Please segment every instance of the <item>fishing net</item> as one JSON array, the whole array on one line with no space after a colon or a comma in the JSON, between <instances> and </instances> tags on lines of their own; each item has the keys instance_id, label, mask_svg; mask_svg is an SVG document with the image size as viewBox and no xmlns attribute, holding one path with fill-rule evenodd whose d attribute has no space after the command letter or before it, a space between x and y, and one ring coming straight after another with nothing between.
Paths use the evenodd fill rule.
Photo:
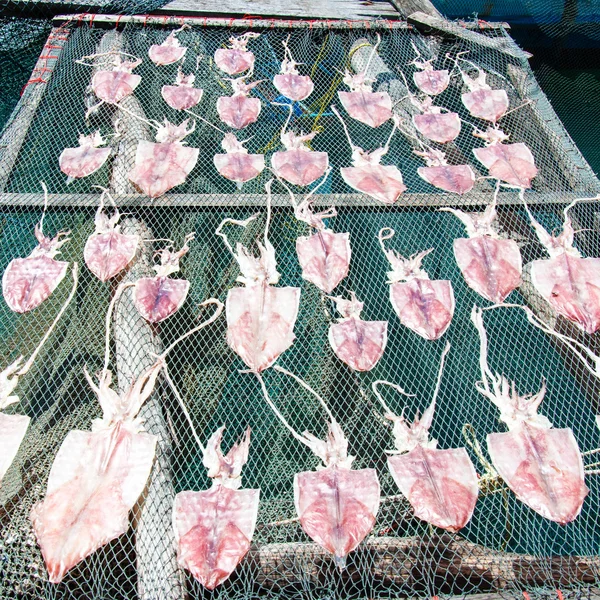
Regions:
<instances>
[{"instance_id":1,"label":"fishing net","mask_svg":"<svg viewBox=\"0 0 600 600\"><path fill-rule=\"evenodd\" d=\"M71 429L87 429L102 412L82 373L101 369L104 353L104 317L116 283L101 283L82 263L83 245L91 233L100 193L96 186L110 187L122 214L123 227L152 239L170 238L178 245L191 230L197 232L181 270L192 286L185 306L153 329L125 305L117 309L109 363L122 388L154 360L148 352L157 352L210 313L198 305L211 296L224 301L240 270L214 231L224 218L245 219L258 211L262 216L244 229L231 227L231 238L251 247L264 228L268 170L240 188L218 175L212 162L223 137L199 121L187 144L201 150L200 159L185 183L155 201L136 193L117 164L134 164L135 134L146 135L138 120L120 110L115 137L115 109L104 105L85 122L92 71L74 60L111 46L145 59L136 72L143 78L128 109L144 119L182 121L160 98L161 86L174 82L177 66L156 67L146 58L149 46L164 41L170 28L140 23L121 24L121 31L74 23L61 28L61 47L48 83L27 88L22 101L35 111L29 127L14 114L5 131L0 157L0 265L3 271L11 258L28 255L35 243L32 234L43 208L40 180L50 191L44 231L71 230L71 239L63 248L62 259L82 264L78 294L18 391L21 401L10 410L32 416L32 423L16 459L0 485L0 594L1 598L171 599L189 597L371 598L448 596L493 591L509 597L526 590L532 598L586 593L600 578L599 543L600 481L592 475L585 480L590 490L578 519L563 527L544 519L516 499L501 481L484 478L473 518L460 533L451 534L417 519L386 469L385 450L393 447L391 428L371 390L371 382L385 378L415 395L409 398L384 390L389 407L410 417L427 406L434 390L441 353L447 340L451 344L431 432L441 449L465 446L464 425L484 445L486 433L502 430L495 407L474 389L479 373L479 339L469 317L473 305L487 302L466 286L453 258L452 241L465 233L457 218L436 209L459 204L468 210L481 210L491 201L494 185L484 178L460 200L438 191L416 176L421 161L413 152L412 140L396 132L383 163L399 166L408 189L395 206L383 206L349 189L339 175L339 168L350 164L350 146L331 108L343 86L340 71L365 68L376 33L358 28L257 29L261 36L250 44L256 57L255 78L268 80L253 92L263 101L260 119L243 131L249 151L271 154L280 148L279 133L288 113L270 82L279 69L287 36L292 54L316 85L311 98L293 107L292 129L318 132L311 147L328 152L333 172L317 193L317 204L335 204L339 215L328 223L336 232L350 232L352 259L349 275L335 291L347 298L352 290L365 304L363 319L389 321L389 340L384 356L372 372L357 374L335 358L326 335L336 315L332 301L301 277L294 241L309 228L295 219L285 190L275 182L270 239L275 248L282 285L302 288L295 342L277 362L302 378L323 396L348 438L355 468L376 467L381 484L382 502L374 529L339 571L330 556L307 538L295 516L292 485L294 474L317 467L318 459L292 438L265 403L258 381L225 343L225 317L185 341L168 357L169 369L202 440L225 424L225 449L250 425L253 437L242 485L262 490L258 521L251 551L229 580L211 594L175 563L171 522L172 497L181 490L205 490L210 483L189 426L170 389L161 382L141 412L147 430L159 436L157 459L147 489L134 512L130 530L73 568L59 586L49 583L28 516L34 504L44 498L49 469L60 445ZM376 89L389 91L399 115L407 120L411 109L400 71L412 80L413 44L427 57L469 51L468 59L485 69L493 86L506 88L513 107L534 100L503 119L503 129L532 150L540 172L526 196L536 218L551 230L561 225L561 211L572 198L598 193L600 185L545 101L525 60L475 42L428 36L399 25L394 29L380 27L381 44L370 66ZM582 452L600 447L600 432L596 425L597 387L580 364L529 323L519 311L487 311L490 366L515 380L522 393L537 391L544 379L549 390L540 411L557 427L571 427ZM401 325L390 304L386 272L390 269L376 238L382 226L397 231L390 245L406 255L434 247L423 264L432 279L451 279L457 308L450 328L440 341L426 341ZM183 72L194 72L205 97L195 111L218 126L215 102L230 89L211 58L233 33L230 27L207 27L201 21L177 35L187 50ZM1 364L31 352L69 293L65 281L41 307L18 317L0 302ZM270 369L263 375L271 398L295 429L325 436L326 416L316 400L292 379ZM110 142L114 156L95 174L68 185L57 164L62 149L76 146L78 134L97 130ZM518 241L525 264L544 255L515 191L500 191L500 229ZM598 256L597 203L581 202L572 209L580 252L587 256ZM374 130L346 117L353 144L372 150L386 142L392 123ZM472 149L479 145L467 124L452 147L452 161L474 164ZM461 84L456 76L438 102L471 122L460 100ZM148 242L128 278L147 274L153 252L165 242ZM542 308L525 284L507 300ZM466 446L479 474L485 476L486 451ZM517 50L502 30L486 35Z\"/></svg>"},{"instance_id":2,"label":"fishing net","mask_svg":"<svg viewBox=\"0 0 600 600\"><path fill-rule=\"evenodd\" d=\"M600 156L595 141L598 135L598 107L594 100L600 92L600 76L598 72L600 49L600 3L590 0L564 0L552 1L534 0L483 2L474 2L463 0L441 0L435 5L447 18L464 18L471 16L493 21L508 21L512 27L511 34L521 45L533 54L530 63L542 88L547 95L560 118L596 172L600 172Z\"/></svg>"}]
</instances>

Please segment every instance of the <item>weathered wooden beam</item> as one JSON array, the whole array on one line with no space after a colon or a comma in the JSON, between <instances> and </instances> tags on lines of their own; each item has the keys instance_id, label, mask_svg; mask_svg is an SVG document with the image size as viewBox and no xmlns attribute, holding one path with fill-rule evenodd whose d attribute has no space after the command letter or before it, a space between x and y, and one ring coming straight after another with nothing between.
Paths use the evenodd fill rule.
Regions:
<instances>
[{"instance_id":1,"label":"weathered wooden beam","mask_svg":"<svg viewBox=\"0 0 600 600\"><path fill-rule=\"evenodd\" d=\"M194 16L153 16L86 14L81 15L61 14L53 18L54 24L59 25L74 22L85 22L94 27L124 27L127 23L149 26L169 27L184 24L201 27L213 27L271 29L323 29L340 30L367 29L373 30L406 29L412 28L403 20L372 20L343 18L343 20L318 18L313 20L285 19L271 19L259 18L255 19ZM475 22L462 22L461 26L468 30L495 29L508 28L509 24L501 22L485 22L485 27Z\"/></svg>"},{"instance_id":2,"label":"weathered wooden beam","mask_svg":"<svg viewBox=\"0 0 600 600\"><path fill-rule=\"evenodd\" d=\"M427 538L419 537L398 538L394 537L370 537L349 555L346 569L339 574L340 583L365 579L412 590L436 576L443 581L448 593L457 593L466 580L476 589L515 591L524 587L550 586L554 588L570 585L591 586L598 582L600 575L600 557L563 556L543 557L499 551L466 541L459 536L442 535ZM316 544L296 542L252 546L245 563L254 582L262 587L275 590L295 584L317 584L336 570L331 554Z\"/></svg>"},{"instance_id":3,"label":"weathered wooden beam","mask_svg":"<svg viewBox=\"0 0 600 600\"><path fill-rule=\"evenodd\" d=\"M520 49L514 44L509 43L505 38L499 37L489 37L475 31L469 30L454 22L420 12L416 12L407 17L407 22L423 33L429 33L434 32L442 35L456 37L475 44L503 53L520 60L526 60L531 57L531 54Z\"/></svg>"},{"instance_id":4,"label":"weathered wooden beam","mask_svg":"<svg viewBox=\"0 0 600 600\"><path fill-rule=\"evenodd\" d=\"M378 0L366 3L355 0L302 0L302 2L282 2L278 0L222 0L216 4L213 0L173 0L160 8L157 12L162 13L181 15L195 15L202 14L219 16L232 15L243 16L249 14L259 16L293 18L326 18L333 19L380 18L397 19L399 15L390 2ZM416 0L406 0L412 2Z\"/></svg>"},{"instance_id":5,"label":"weathered wooden beam","mask_svg":"<svg viewBox=\"0 0 600 600\"><path fill-rule=\"evenodd\" d=\"M325 206L378 208L390 211L400 208L432 208L445 206L475 208L487 205L491 198L491 192L473 192L460 196L444 193L404 193L393 206L386 206L361 194L318 194L313 197L317 206ZM245 207L266 206L266 194L169 194L153 200L142 194L131 194L115 194L115 199L120 207L161 208L189 208L200 207L207 208ZM99 194L49 194L48 199L48 207L53 208L75 207L82 208L97 208L99 199ZM543 193L530 193L526 195L528 205L562 205L567 204L581 195L575 192L547 192ZM0 207L39 207L44 205L44 196L40 194L6 193L0 195ZM522 205L517 192L505 191L498 194L498 206ZM290 207L289 195L275 193L272 197L272 206ZM298 194L295 198L300 202L306 195Z\"/></svg>"},{"instance_id":6,"label":"weathered wooden beam","mask_svg":"<svg viewBox=\"0 0 600 600\"><path fill-rule=\"evenodd\" d=\"M401 15L405 18L414 13L419 12L440 18L444 17L435 7L430 0L390 0L391 2Z\"/></svg>"},{"instance_id":7,"label":"weathered wooden beam","mask_svg":"<svg viewBox=\"0 0 600 600\"><path fill-rule=\"evenodd\" d=\"M144 424L144 430L157 437L156 456L145 490L134 509L135 541L137 564L137 587L140 600L180 600L182 596L181 580L174 550L174 536L171 525L171 507L175 495L171 474L171 440L162 411L162 398L159 390L154 390L141 409L138 416ZM114 324L114 335L119 393L124 394L136 379L151 366L162 349L161 340L152 327L140 314L134 304L132 289L126 289L115 305ZM109 188L114 195L129 194L135 190L127 175L134 166L136 148L141 140L151 140L151 133L145 122L145 114L141 104L135 95L129 95L112 112L112 124L116 131L118 125L120 134L112 167ZM121 221L121 232L127 235L137 235L139 239L137 252L122 280L133 283L141 278L153 275L153 252L151 240L154 236L144 222L132 216ZM94 71L105 68L111 52L123 51L126 40L121 32L113 30L104 34L97 47Z\"/></svg>"},{"instance_id":8,"label":"weathered wooden beam","mask_svg":"<svg viewBox=\"0 0 600 600\"><path fill-rule=\"evenodd\" d=\"M33 71L32 76L24 89L23 93L10 118L0 139L0 192L4 191L21 149L26 139L37 109L43 97L50 79L69 35L69 31L59 26L54 26L51 31Z\"/></svg>"}]
</instances>

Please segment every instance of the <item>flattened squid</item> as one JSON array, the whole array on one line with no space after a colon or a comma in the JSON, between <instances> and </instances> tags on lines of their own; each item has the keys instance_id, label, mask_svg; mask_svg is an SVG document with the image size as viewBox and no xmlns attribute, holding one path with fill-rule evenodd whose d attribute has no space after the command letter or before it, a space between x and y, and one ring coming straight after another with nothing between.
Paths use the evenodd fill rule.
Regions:
<instances>
[{"instance_id":1,"label":"flattened squid","mask_svg":"<svg viewBox=\"0 0 600 600\"><path fill-rule=\"evenodd\" d=\"M451 346L446 344L442 357L435 391L430 405L420 418L417 410L414 421L410 424L404 417L393 413L384 401L376 386L383 384L388 385L402 394L407 395L400 387L386 381L377 381L372 384L373 391L384 407L385 417L393 422L393 432L396 450L386 452L390 455L387 460L389 470L396 484L412 506L415 516L433 525L455 533L463 528L472 517L478 495L478 481L476 472L465 448L441 449L437 448L437 440L429 438L429 430L433 421L436 399L439 392L445 357Z\"/></svg>"},{"instance_id":2,"label":"flattened squid","mask_svg":"<svg viewBox=\"0 0 600 600\"><path fill-rule=\"evenodd\" d=\"M27 258L16 258L10 261L2 277L2 290L5 301L13 312L22 313L29 312L44 302L53 292L65 276L69 262L54 259L60 253L60 249L69 239L70 231L58 232L54 238L46 237L43 232L43 224L46 207L39 224L35 226L34 233L38 244ZM42 184L44 191L46 205L47 205L47 191L46 186Z\"/></svg>"},{"instance_id":3,"label":"flattened squid","mask_svg":"<svg viewBox=\"0 0 600 600\"><path fill-rule=\"evenodd\" d=\"M592 334L600 329L600 258L583 258L578 250L573 246L574 238L574 231L568 212L578 200L575 200L564 209L564 223L562 232L558 235L549 234L540 223L536 221L525 203L525 207L538 238L549 254L549 259L536 260L531 263L531 280L534 287L556 312L572 322L588 334ZM525 195L521 192L523 200Z\"/></svg>"},{"instance_id":4,"label":"flattened squid","mask_svg":"<svg viewBox=\"0 0 600 600\"><path fill-rule=\"evenodd\" d=\"M95 231L87 240L84 249L84 259L87 266L101 281L105 282L120 273L133 260L139 244L139 237L135 235L126 235L121 233L119 224L120 213L108 191L104 189L95 218ZM105 194L109 197L115 210L111 218L104 210L104 203L103 199Z\"/></svg>"},{"instance_id":5,"label":"flattened squid","mask_svg":"<svg viewBox=\"0 0 600 600\"><path fill-rule=\"evenodd\" d=\"M59 158L59 166L62 172L68 176L67 184L73 179L86 177L100 169L104 164L108 158L111 152L111 148L101 148L105 143L99 131L86 135L80 134L78 140L79 144L79 148L65 148L62 152Z\"/></svg>"},{"instance_id":6,"label":"flattened squid","mask_svg":"<svg viewBox=\"0 0 600 600\"><path fill-rule=\"evenodd\" d=\"M260 256L256 257L238 242L234 251L222 229L224 225L230 223L245 227L259 215L254 215L244 221L238 221L228 218L221 223L215 233L223 239L227 247L239 265L242 274L236 279L244 286L230 289L226 301L227 333L227 343L240 357L252 372L259 373L273 364L277 359L293 342L295 338L293 331L299 308L300 288L292 287L274 287L280 276L276 269L275 250L268 238L268 232L271 215L270 201L272 179L265 186L267 193L267 214L264 237L264 244L257 240Z\"/></svg>"},{"instance_id":7,"label":"flattened squid","mask_svg":"<svg viewBox=\"0 0 600 600\"><path fill-rule=\"evenodd\" d=\"M425 61L421 60L421 56L416 46L412 44L417 56L412 63L419 70L413 74L413 80L418 89L423 93L429 96L433 96L438 95L445 91L449 84L450 76L448 70L435 70L431 63L435 61L435 57Z\"/></svg>"},{"instance_id":8,"label":"flattened squid","mask_svg":"<svg viewBox=\"0 0 600 600\"><path fill-rule=\"evenodd\" d=\"M261 110L261 102L259 98L252 98L248 97L251 90L263 81L261 80L246 84L244 80L248 75L237 78L238 79L230 79L233 90L233 95L219 97L216 104L219 117L222 122L234 129L240 129L244 128L250 124L256 122Z\"/></svg>"},{"instance_id":9,"label":"flattened squid","mask_svg":"<svg viewBox=\"0 0 600 600\"><path fill-rule=\"evenodd\" d=\"M296 249L300 265L302 269L302 277L315 285L327 294L331 293L348 274L351 255L351 249L349 239L349 233L335 233L326 227L324 220L330 218L335 217L337 213L334 207L319 213L314 213L312 209L313 200L311 198L327 178L329 170L323 179L300 204L296 204L294 194L288 189L292 202L296 219L305 222L317 232L309 236L299 236L296 241Z\"/></svg>"},{"instance_id":10,"label":"flattened squid","mask_svg":"<svg viewBox=\"0 0 600 600\"><path fill-rule=\"evenodd\" d=\"M397 201L400 195L407 189L403 182L402 175L398 168L393 165L380 165L383 156L388 152L391 139L397 127L397 120L394 118L394 125L385 146L376 150L368 152L352 143L346 125L333 105L332 110L341 121L352 150L352 167L341 167L340 172L344 180L350 187L375 199L385 204L392 204Z\"/></svg>"},{"instance_id":11,"label":"flattened squid","mask_svg":"<svg viewBox=\"0 0 600 600\"><path fill-rule=\"evenodd\" d=\"M284 45L285 57L281 64L281 70L279 74L274 77L273 82L275 88L284 96L295 102L303 101L310 96L314 89L314 85L310 77L306 75L305 76L299 75L298 71L296 67L300 64L295 62L288 47L289 37L281 43Z\"/></svg>"},{"instance_id":12,"label":"flattened squid","mask_svg":"<svg viewBox=\"0 0 600 600\"><path fill-rule=\"evenodd\" d=\"M309 537L333 555L336 566L343 570L346 564L346 558L372 530L380 504L380 488L376 469L351 470L354 457L348 455L348 443L341 428L322 398L304 382L285 369L275 366L276 370L291 376L301 385L314 395L327 412L329 419L327 439L323 441L307 431L300 435L290 426L270 399L263 378L257 373L266 401L277 416L296 439L310 448L313 453L322 460L324 465L315 470L297 473L294 479L294 499L296 509L302 528Z\"/></svg>"},{"instance_id":13,"label":"flattened squid","mask_svg":"<svg viewBox=\"0 0 600 600\"><path fill-rule=\"evenodd\" d=\"M478 66L471 62L460 57L465 52L461 52L453 59L447 55L447 57L454 61L460 73L464 83L468 87L469 91L461 95L462 102L472 116L488 121L494 124L507 113L509 106L509 99L506 90L502 89L493 90L486 82L486 73ZM471 67L477 70L477 75L473 78L466 72L461 69L459 63L460 59Z\"/></svg>"},{"instance_id":14,"label":"flattened squid","mask_svg":"<svg viewBox=\"0 0 600 600\"><path fill-rule=\"evenodd\" d=\"M346 300L341 296L330 298L336 302L337 309L341 316L337 323L330 325L328 336L331 347L338 358L355 371L363 372L373 369L384 353L387 342L387 321L364 321L360 317L364 304L357 299L356 294L352 291L350 300Z\"/></svg>"},{"instance_id":15,"label":"flattened squid","mask_svg":"<svg viewBox=\"0 0 600 600\"><path fill-rule=\"evenodd\" d=\"M134 167L128 176L130 181L141 191L152 198L158 198L174 187L183 183L196 164L199 154L199 149L186 147L183 139L195 130L195 124L188 131L187 126L189 119L187 119L177 126L164 119L164 124L157 128L156 143L143 140L139 142L137 147Z\"/></svg>"},{"instance_id":16,"label":"flattened squid","mask_svg":"<svg viewBox=\"0 0 600 600\"><path fill-rule=\"evenodd\" d=\"M523 142L508 144L504 142L510 138L500 129L496 127L489 127L485 132L474 131L474 135L484 140L487 145L483 148L474 148L473 151L476 157L488 170L491 177L515 186L523 188L530 188L532 179L537 175L538 171L531 151Z\"/></svg>"},{"instance_id":17,"label":"flattened squid","mask_svg":"<svg viewBox=\"0 0 600 600\"><path fill-rule=\"evenodd\" d=\"M449 165L443 152L436 149L429 148L422 151L414 150L413 152L424 159L427 166L418 168L417 172L420 177L428 183L441 190L462 195L470 191L473 187L476 179L475 174L470 166L465 164L459 165Z\"/></svg>"},{"instance_id":18,"label":"flattened squid","mask_svg":"<svg viewBox=\"0 0 600 600\"><path fill-rule=\"evenodd\" d=\"M492 225L496 217L496 204L499 187L497 186L491 203L483 213L466 213L457 209L447 208L439 209L451 213L464 223L469 238L456 238L453 244L455 259L468 286L489 301L500 304L521 283L522 261L518 245L514 240L501 238Z\"/></svg>"},{"instance_id":19,"label":"flattened squid","mask_svg":"<svg viewBox=\"0 0 600 600\"><path fill-rule=\"evenodd\" d=\"M209 439L205 448L201 446L204 464L213 483L210 489L197 492L184 490L176 495L173 507L173 523L177 548L177 557L179 565L188 570L207 590L212 590L226 581L249 550L255 528L259 505L260 489L241 489L241 471L248 459L250 440L250 427L246 431L244 438L232 446L224 457L220 447L225 426L221 426Z\"/></svg>"},{"instance_id":20,"label":"flattened squid","mask_svg":"<svg viewBox=\"0 0 600 600\"><path fill-rule=\"evenodd\" d=\"M421 135L427 139L438 143L443 144L453 141L457 138L461 130L461 122L458 114L434 105L431 97L426 96L421 100L411 97L411 101L421 112L421 114L415 114L412 118L414 126Z\"/></svg>"},{"instance_id":21,"label":"flattened squid","mask_svg":"<svg viewBox=\"0 0 600 600\"><path fill-rule=\"evenodd\" d=\"M377 128L392 117L392 100L387 92L372 92L372 85L376 81L367 77L370 63L381 41L379 34L374 47L363 71L354 75L347 70L342 81L350 88L350 92L338 92L338 96L349 116L373 128Z\"/></svg>"},{"instance_id":22,"label":"flattened squid","mask_svg":"<svg viewBox=\"0 0 600 600\"><path fill-rule=\"evenodd\" d=\"M96 71L91 82L92 89L94 93L100 101L98 104L89 108L86 116L95 111L104 103L116 105L124 98L133 94L141 80L141 76L132 73L133 70L142 63L142 59L122 53L115 53L113 59L113 65L111 70L105 69ZM96 58L96 54L90 56L86 56L76 62L89 66L95 66L84 61ZM121 55L133 58L131 61L122 60Z\"/></svg>"},{"instance_id":23,"label":"flattened squid","mask_svg":"<svg viewBox=\"0 0 600 600\"><path fill-rule=\"evenodd\" d=\"M306 134L297 135L292 131L287 131L292 112L292 106L289 105L289 115L282 129L280 139L286 150L273 153L271 160L271 164L274 174L279 178L297 186L307 186L323 176L329 165L328 154L324 152L313 151L306 145L317 135L316 131Z\"/></svg>"},{"instance_id":24,"label":"flattened squid","mask_svg":"<svg viewBox=\"0 0 600 600\"><path fill-rule=\"evenodd\" d=\"M193 87L195 79L195 74L184 75L180 66L174 86L164 85L161 89L161 94L166 103L172 108L176 110L187 110L197 105L201 101L203 94L203 89Z\"/></svg>"},{"instance_id":25,"label":"flattened squid","mask_svg":"<svg viewBox=\"0 0 600 600\"><path fill-rule=\"evenodd\" d=\"M191 283L184 279L173 279L168 276L179 271L179 261L189 250L189 242L194 239L195 234L191 233L186 236L183 247L175 253L171 246L158 251L161 260L160 264L153 267L156 273L155 277L144 277L137 280L133 292L133 302L140 314L148 321L152 323L158 323L175 313L184 304Z\"/></svg>"},{"instance_id":26,"label":"flattened squid","mask_svg":"<svg viewBox=\"0 0 600 600\"><path fill-rule=\"evenodd\" d=\"M150 59L157 65L170 65L182 59L186 52L187 48L181 46L179 41L176 37L177 33L188 27L187 25L183 25L182 27L171 32L167 37L160 45L155 44L150 47L148 54Z\"/></svg>"},{"instance_id":27,"label":"flattened squid","mask_svg":"<svg viewBox=\"0 0 600 600\"><path fill-rule=\"evenodd\" d=\"M0 373L0 482L15 458L27 430L30 420L30 416L19 414L6 414L2 411L9 406L19 402L19 397L13 394L19 382L19 378L28 373L41 349L49 337L70 303L75 294L78 280L78 264L74 262L72 272L73 286L70 294L38 345L26 363L23 363L24 357L20 356Z\"/></svg>"},{"instance_id":28,"label":"flattened squid","mask_svg":"<svg viewBox=\"0 0 600 600\"><path fill-rule=\"evenodd\" d=\"M544 517L563 525L572 521L579 515L583 502L589 491L585 484L582 456L571 428L555 429L546 417L537 413L546 391L545 383L537 394L518 395L515 383L491 371L487 363L487 339L481 310L474 306L471 317L480 335L481 354L480 363L482 380L476 384L477 390L491 401L500 411L500 420L507 425L509 431L505 433L490 433L487 437L488 452L495 468L519 500Z\"/></svg>"},{"instance_id":29,"label":"flattened squid","mask_svg":"<svg viewBox=\"0 0 600 600\"><path fill-rule=\"evenodd\" d=\"M405 258L392 249L386 250L384 241L392 238L396 234L392 229L387 227L380 230L378 237L382 249L392 268L387 274L390 287L390 301L401 323L425 339L432 340L440 338L449 327L453 317L455 306L455 300L451 280L430 280L428 275L421 267L422 259L434 250L433 248Z\"/></svg>"},{"instance_id":30,"label":"flattened squid","mask_svg":"<svg viewBox=\"0 0 600 600\"><path fill-rule=\"evenodd\" d=\"M216 65L223 71L229 75L237 75L249 70L253 70L255 58L253 53L245 48L250 40L258 38L260 34L249 32L238 37L233 37L229 38L229 48L220 48L215 51L214 58Z\"/></svg>"},{"instance_id":31,"label":"flattened squid","mask_svg":"<svg viewBox=\"0 0 600 600\"><path fill-rule=\"evenodd\" d=\"M84 367L84 374L90 386L97 396L103 411L103 418L93 420L91 432L75 430L70 431L60 447L50 471L45 499L33 507L30 517L48 572L50 583L60 583L69 570L98 549L127 531L130 523L129 514L144 489L153 464L157 437L143 431L141 420L136 417L142 405L152 393L158 376L164 365L165 356L179 341L215 320L222 310L222 304L215 300L208 300L219 307L212 317L180 338L158 357L155 363L137 378L125 392L120 395L111 388L112 376L108 367L108 350L97 385ZM106 348L108 348L110 323L115 302L128 284L122 284L113 297L106 318Z\"/></svg>"},{"instance_id":32,"label":"flattened squid","mask_svg":"<svg viewBox=\"0 0 600 600\"><path fill-rule=\"evenodd\" d=\"M243 183L251 180L258 176L263 170L265 166L264 154L249 154L247 149L242 145L246 142L239 142L233 133L226 133L221 144L226 153L224 154L217 154L213 156L213 161L217 170L221 176L238 183Z\"/></svg>"}]
</instances>

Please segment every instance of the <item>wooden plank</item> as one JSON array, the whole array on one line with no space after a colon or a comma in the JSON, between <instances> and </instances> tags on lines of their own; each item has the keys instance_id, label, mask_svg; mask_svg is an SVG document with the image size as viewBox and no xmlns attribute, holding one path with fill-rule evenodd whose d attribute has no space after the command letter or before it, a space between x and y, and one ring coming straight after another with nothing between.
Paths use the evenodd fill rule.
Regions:
<instances>
[{"instance_id":1,"label":"wooden plank","mask_svg":"<svg viewBox=\"0 0 600 600\"><path fill-rule=\"evenodd\" d=\"M472 192L461 196L443 193L404 193L393 206L386 206L361 194L318 194L314 197L316 206L326 206L375 208L392 211L401 208L435 208L445 206L475 208L487 205L491 199L491 192ZM143 208L214 208L266 206L266 194L169 194L153 200L142 194L115 194L115 200L120 207ZM89 194L49 194L47 205L51 208L75 207L80 208L97 208L100 194ZM41 207L45 204L43 194L34 193L2 193L0 197L0 207L20 208ZM549 193L528 193L526 197L528 205L564 205L581 196L575 192L551 192ZM499 192L498 206L521 206L517 191ZM272 194L272 206L291 207L288 194ZM306 196L298 194L295 200L300 201ZM581 204L597 202L597 200L589 200Z\"/></svg>"},{"instance_id":2,"label":"wooden plank","mask_svg":"<svg viewBox=\"0 0 600 600\"><path fill-rule=\"evenodd\" d=\"M420 12L416 12L407 17L407 22L415 27L420 31L427 33L434 32L443 35L457 37L471 43L495 50L521 60L526 60L533 55L520 49L516 44L508 42L506 38L500 37L488 37L475 31L468 30L456 23Z\"/></svg>"},{"instance_id":3,"label":"wooden plank","mask_svg":"<svg viewBox=\"0 0 600 600\"><path fill-rule=\"evenodd\" d=\"M523 101L531 100L532 104L528 107L521 109L528 118L534 121L544 137L546 145L552 149L552 153L562 170L565 177L575 190L580 190L584 193L596 193L600 191L600 182L564 127L536 80L533 74L516 65L508 64L507 71L509 78Z\"/></svg>"},{"instance_id":4,"label":"wooden plank","mask_svg":"<svg viewBox=\"0 0 600 600\"><path fill-rule=\"evenodd\" d=\"M396 19L400 17L391 2L378 0L367 2L360 0L303 0L299 2L282 2L278 0L221 0L216 3L212 0L174 0L159 9L157 13L181 14L232 15L250 15L274 17L349 19L380 18Z\"/></svg>"},{"instance_id":5,"label":"wooden plank","mask_svg":"<svg viewBox=\"0 0 600 600\"><path fill-rule=\"evenodd\" d=\"M258 29L267 28L302 29L309 28L318 29L349 30L366 28L371 30L410 29L409 25L403 20L355 20L347 18L343 20L302 20L290 19L286 20L276 19L220 18L213 17L187 16L177 17L173 16L105 15L70 15L60 14L53 18L54 25L62 25L73 22L82 22L89 23L95 27L123 27L129 23L147 26L155 25L160 27L179 26L183 23L199 27L254 28ZM485 22L485 29L497 29L509 27L507 23L499 22L495 23ZM468 22L462 24L465 28L478 30L482 27L479 22Z\"/></svg>"},{"instance_id":6,"label":"wooden plank","mask_svg":"<svg viewBox=\"0 0 600 600\"><path fill-rule=\"evenodd\" d=\"M303 0L299 2L281 2L277 0L223 0L217 3L207 0L174 0L152 12L163 15L188 15L237 16L252 15L264 17L346 19L346 18L391 19L399 19L399 14L389 0ZM44 16L68 13L101 13L115 5L108 0L62 0L58 3L54 0L25 0L17 5L13 3L13 12L20 15L25 11L31 16ZM413 3L417 0L407 0ZM6 6L2 12L7 12Z\"/></svg>"},{"instance_id":7,"label":"wooden plank","mask_svg":"<svg viewBox=\"0 0 600 600\"><path fill-rule=\"evenodd\" d=\"M435 7L430 0L390 0L391 2L401 15L405 18L414 13L419 12L440 18L444 17Z\"/></svg>"},{"instance_id":8,"label":"wooden plank","mask_svg":"<svg viewBox=\"0 0 600 600\"><path fill-rule=\"evenodd\" d=\"M26 87L8 122L0 139L0 192L4 190L22 147L25 141L36 111L41 102L50 79L69 35L69 31L59 26L54 26L51 31Z\"/></svg>"}]
</instances>

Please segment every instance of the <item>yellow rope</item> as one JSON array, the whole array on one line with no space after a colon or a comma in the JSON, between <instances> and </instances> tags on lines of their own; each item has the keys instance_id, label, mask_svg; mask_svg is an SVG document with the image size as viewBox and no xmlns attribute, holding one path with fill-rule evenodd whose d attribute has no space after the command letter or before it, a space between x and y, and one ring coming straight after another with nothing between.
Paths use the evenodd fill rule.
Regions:
<instances>
[{"instance_id":1,"label":"yellow rope","mask_svg":"<svg viewBox=\"0 0 600 600\"><path fill-rule=\"evenodd\" d=\"M353 56L355 52L364 47L368 47L373 48L373 45L369 42L363 42L354 48L350 50L349 55L350 60Z\"/></svg>"}]
</instances>

